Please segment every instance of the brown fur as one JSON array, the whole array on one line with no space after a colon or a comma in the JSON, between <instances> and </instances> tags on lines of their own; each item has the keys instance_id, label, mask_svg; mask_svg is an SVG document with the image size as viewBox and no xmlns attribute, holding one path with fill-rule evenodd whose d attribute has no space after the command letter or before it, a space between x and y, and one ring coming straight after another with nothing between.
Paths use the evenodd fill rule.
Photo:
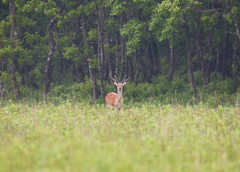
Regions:
<instances>
[{"instance_id":1,"label":"brown fur","mask_svg":"<svg viewBox=\"0 0 240 172\"><path fill-rule=\"evenodd\" d=\"M118 105L117 98L117 94L113 92L111 92L107 94L105 98L106 103L107 105L107 109L110 109L111 106L118 108L120 107L115 107ZM123 97L122 98L122 104L124 104Z\"/></svg>"}]
</instances>

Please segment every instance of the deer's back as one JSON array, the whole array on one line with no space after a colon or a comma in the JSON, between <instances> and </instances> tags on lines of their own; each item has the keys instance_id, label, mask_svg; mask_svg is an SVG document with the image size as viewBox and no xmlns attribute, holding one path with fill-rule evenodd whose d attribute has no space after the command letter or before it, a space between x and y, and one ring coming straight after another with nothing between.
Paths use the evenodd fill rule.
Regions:
<instances>
[{"instance_id":1,"label":"deer's back","mask_svg":"<svg viewBox=\"0 0 240 172\"><path fill-rule=\"evenodd\" d=\"M107 94L105 98L106 104L112 106L116 106L117 104L117 94L113 92L111 92ZM122 99L122 104L123 102L123 97Z\"/></svg>"}]
</instances>

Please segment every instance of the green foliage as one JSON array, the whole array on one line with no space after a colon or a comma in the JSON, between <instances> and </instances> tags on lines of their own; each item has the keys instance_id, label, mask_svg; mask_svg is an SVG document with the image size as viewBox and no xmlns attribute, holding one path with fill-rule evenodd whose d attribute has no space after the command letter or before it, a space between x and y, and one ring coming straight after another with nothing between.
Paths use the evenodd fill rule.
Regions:
<instances>
[{"instance_id":1,"label":"green foliage","mask_svg":"<svg viewBox=\"0 0 240 172\"><path fill-rule=\"evenodd\" d=\"M177 0L177 1L168 0L164 0L155 7L153 15L149 24L150 31L151 30L152 30L160 41L168 39L171 40L171 44L173 45L173 37L178 33L180 29L180 25L185 25L187 22L186 16L192 16L193 12L192 13L192 8L198 7L200 4L198 1L190 0L185 1L181 1Z\"/></svg>"},{"instance_id":2,"label":"green foliage","mask_svg":"<svg viewBox=\"0 0 240 172\"><path fill-rule=\"evenodd\" d=\"M126 1L119 0L115 1L117 0L109 0L107 1L106 2L106 7L111 7L111 14L112 16L117 15L121 15L122 12L126 10L125 4L126 6Z\"/></svg>"},{"instance_id":3,"label":"green foliage","mask_svg":"<svg viewBox=\"0 0 240 172\"><path fill-rule=\"evenodd\" d=\"M207 13L204 15L202 15L201 20L204 26L206 26L205 28L208 30L212 28L213 26L214 25L218 22L220 14L217 12L212 15L210 15Z\"/></svg>"},{"instance_id":4,"label":"green foliage","mask_svg":"<svg viewBox=\"0 0 240 172\"><path fill-rule=\"evenodd\" d=\"M141 83L136 87L134 87L134 83L127 83L127 84L124 88L124 92L123 96L126 104L126 102L130 102L133 97L134 101L139 102L144 102L148 101L149 97L150 97L152 92L151 93L151 88L148 83Z\"/></svg>"},{"instance_id":5,"label":"green foliage","mask_svg":"<svg viewBox=\"0 0 240 172\"><path fill-rule=\"evenodd\" d=\"M38 13L42 12L46 5L47 4L40 0L30 0L32 1L28 1L24 6L22 9L23 12L29 12L34 11Z\"/></svg>"},{"instance_id":6,"label":"green foliage","mask_svg":"<svg viewBox=\"0 0 240 172\"><path fill-rule=\"evenodd\" d=\"M74 59L79 58L77 59L81 58L81 56L83 55L79 54L79 50L77 46L73 46L71 47L66 47L65 49L64 58L71 59L71 58Z\"/></svg>"},{"instance_id":7,"label":"green foliage","mask_svg":"<svg viewBox=\"0 0 240 172\"><path fill-rule=\"evenodd\" d=\"M98 40L98 34L96 29L91 29L88 33L89 37L88 40L90 41L94 41Z\"/></svg>"},{"instance_id":8,"label":"green foliage","mask_svg":"<svg viewBox=\"0 0 240 172\"><path fill-rule=\"evenodd\" d=\"M92 84L90 79L85 78L85 83L76 84L70 85L72 86L67 86L61 85L54 87L55 94L59 97L62 97L63 99L63 100L68 98L69 97L73 97L74 95L74 93L76 97L80 99L78 100L84 100L85 98L89 98L89 96L92 96Z\"/></svg>"},{"instance_id":9,"label":"green foliage","mask_svg":"<svg viewBox=\"0 0 240 172\"><path fill-rule=\"evenodd\" d=\"M137 47L139 47L141 39L141 37L144 35L147 39L148 35L144 34L143 30L144 32L145 23L138 23L138 22L134 20L132 20L128 21L121 30L121 35L124 37L128 38L128 42L126 43L127 49L127 55L130 55L135 52Z\"/></svg>"},{"instance_id":10,"label":"green foliage","mask_svg":"<svg viewBox=\"0 0 240 172\"><path fill-rule=\"evenodd\" d=\"M229 78L225 79L227 80L222 81L218 84L216 86L216 92L219 94L227 93L228 95L234 93L234 86L233 88L234 83L233 79ZM219 78L220 78L219 74L218 77Z\"/></svg>"}]
</instances>

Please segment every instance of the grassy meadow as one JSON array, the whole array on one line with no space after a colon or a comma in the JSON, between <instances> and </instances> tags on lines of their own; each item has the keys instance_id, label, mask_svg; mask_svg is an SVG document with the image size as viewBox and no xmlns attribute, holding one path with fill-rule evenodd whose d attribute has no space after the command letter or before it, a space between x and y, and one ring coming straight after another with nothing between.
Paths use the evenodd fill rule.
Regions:
<instances>
[{"instance_id":1,"label":"grassy meadow","mask_svg":"<svg viewBox=\"0 0 240 172\"><path fill-rule=\"evenodd\" d=\"M143 104L136 106L126 106L120 111L111 110L107 111L105 105L91 105L88 103L73 103L66 101L57 106L52 103L34 103L29 104L19 103L10 103L0 107L0 171L48 172L61 171L78 172L82 171L93 172L105 172L109 171L122 172L132 171L139 172L155 172L200 171L204 172L209 171L217 171L236 172L240 171L240 139L239 124L240 120L239 115L240 109L238 106L227 107L219 106L215 108L209 108L201 104L194 106L170 105L159 105Z\"/></svg>"}]
</instances>

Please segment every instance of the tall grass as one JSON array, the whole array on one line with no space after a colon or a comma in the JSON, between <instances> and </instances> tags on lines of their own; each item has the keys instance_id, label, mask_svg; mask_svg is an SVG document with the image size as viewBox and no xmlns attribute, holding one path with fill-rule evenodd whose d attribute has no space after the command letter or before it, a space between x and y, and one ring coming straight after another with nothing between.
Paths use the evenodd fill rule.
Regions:
<instances>
[{"instance_id":1,"label":"tall grass","mask_svg":"<svg viewBox=\"0 0 240 172\"><path fill-rule=\"evenodd\" d=\"M17 104L9 102L0 108L0 171L42 171L46 172L51 171L69 171L73 172L86 171L125 171L134 171L138 172L145 171L162 171L166 172L179 171L228 171L240 171L240 149L239 114L240 110L238 106L227 107L219 106L215 108L210 108L201 104L195 106L169 105L141 104L137 106L125 105L124 109L120 111L111 110L107 111L103 104L98 104L80 103L76 101L68 101L62 102L57 106L53 103L45 101L39 102L33 102L26 104L22 102Z\"/></svg>"}]
</instances>

